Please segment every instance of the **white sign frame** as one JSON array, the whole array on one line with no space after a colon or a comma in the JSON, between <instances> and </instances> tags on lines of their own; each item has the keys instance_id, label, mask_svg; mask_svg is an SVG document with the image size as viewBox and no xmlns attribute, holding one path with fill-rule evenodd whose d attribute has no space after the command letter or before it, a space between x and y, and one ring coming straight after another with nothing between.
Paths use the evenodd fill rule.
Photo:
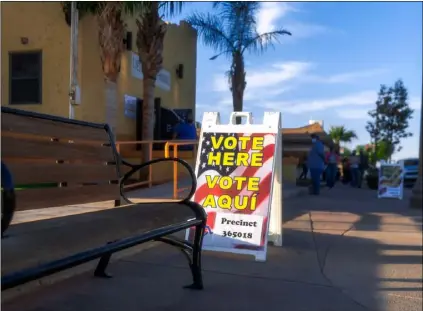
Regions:
<instances>
[{"instance_id":1,"label":"white sign frame","mask_svg":"<svg viewBox=\"0 0 423 311\"><path fill-rule=\"evenodd\" d=\"M395 198L401 200L403 199L404 191L404 165L400 163L381 163L379 168L378 179L378 189L377 194L378 192L378 198ZM382 195L380 191L381 189L381 185L380 183L382 175L382 168L384 167L400 167L401 171L400 177L401 181L398 187L385 187L388 189ZM393 189L397 189L399 190L398 195L390 195L390 190L392 190Z\"/></svg>"},{"instance_id":2,"label":"white sign frame","mask_svg":"<svg viewBox=\"0 0 423 311\"><path fill-rule=\"evenodd\" d=\"M200 143L203 139L203 132L224 133L252 133L275 134L275 151L272 168L273 167L272 180L269 199L267 231L263 250L256 250L203 246L203 249L212 251L251 255L255 256L256 261L266 261L268 242L272 242L276 246L282 246L282 155L281 112L264 112L263 124L254 124L252 114L248 112L233 112L230 117L230 121L227 125L220 122L220 114L217 112L206 112L203 116L202 127L200 137ZM195 172L197 175L201 154L201 144L197 153ZM235 124L236 117L245 117L247 120L246 124ZM186 233L186 238L189 239L189 229Z\"/></svg>"}]
</instances>

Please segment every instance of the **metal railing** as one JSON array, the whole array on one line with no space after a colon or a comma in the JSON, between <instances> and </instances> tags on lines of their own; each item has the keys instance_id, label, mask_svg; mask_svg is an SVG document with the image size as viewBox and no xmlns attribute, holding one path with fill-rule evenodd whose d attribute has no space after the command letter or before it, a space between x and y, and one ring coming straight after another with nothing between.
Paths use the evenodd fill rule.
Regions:
<instances>
[{"instance_id":1,"label":"metal railing","mask_svg":"<svg viewBox=\"0 0 423 311\"><path fill-rule=\"evenodd\" d=\"M120 155L121 153L121 146L124 145L143 145L147 144L148 145L149 153L149 158L151 161L153 154L153 145L159 143L165 143L169 141L165 140L146 140L144 141L118 141L114 144L116 144L117 151ZM127 185L124 186L125 189L139 186L148 185L149 188L152 187L153 181L153 167L150 165L148 168L149 172L147 181L142 181L134 183Z\"/></svg>"},{"instance_id":2,"label":"metal railing","mask_svg":"<svg viewBox=\"0 0 423 311\"><path fill-rule=\"evenodd\" d=\"M153 157L153 144L165 144L164 149L164 158L170 158L170 152L173 146L173 157L178 158L178 146L186 146L193 145L192 154L192 158L195 158L197 153L196 152L198 144L198 140L171 140L173 141L165 140L145 140L143 141L119 141L115 142L118 153L121 154L122 146L131 145L148 145L149 158L152 159ZM178 198L178 193L182 192L189 188L189 187L178 188L178 183L179 175L178 166L177 162L173 162L173 198L176 199ZM133 183L124 186L125 189L130 189L135 187L147 185L150 188L153 184L153 166L149 166L148 169L149 171L147 180Z\"/></svg>"},{"instance_id":3,"label":"metal railing","mask_svg":"<svg viewBox=\"0 0 423 311\"><path fill-rule=\"evenodd\" d=\"M193 146L192 152L194 160L196 158L198 145L198 140L187 140L185 141L168 141L165 145L165 158L169 158L170 156L170 147L173 147L173 152L172 157L174 158L178 158L178 150L179 146ZM177 199L179 193L188 189L190 188L188 187L184 187L178 188L178 176L179 178L178 169L178 163L174 161L173 166L173 199Z\"/></svg>"}]
</instances>

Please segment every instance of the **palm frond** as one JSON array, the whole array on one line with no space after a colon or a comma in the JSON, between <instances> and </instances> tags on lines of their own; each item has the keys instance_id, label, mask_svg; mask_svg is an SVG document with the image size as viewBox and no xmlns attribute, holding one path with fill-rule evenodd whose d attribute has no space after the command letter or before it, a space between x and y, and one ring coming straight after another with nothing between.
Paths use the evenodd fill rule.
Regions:
<instances>
[{"instance_id":1,"label":"palm frond","mask_svg":"<svg viewBox=\"0 0 423 311\"><path fill-rule=\"evenodd\" d=\"M261 34L257 34L246 41L245 45L243 47L242 52L247 51L258 53L263 53L266 49L270 47L274 47L275 42L279 43L279 37L285 35L293 35L289 31L282 29L273 31Z\"/></svg>"},{"instance_id":2,"label":"palm frond","mask_svg":"<svg viewBox=\"0 0 423 311\"><path fill-rule=\"evenodd\" d=\"M219 15L225 18L232 17L238 15L240 15L241 11L246 12L252 16L256 16L258 11L260 8L260 2L254 1L217 1L213 3L213 9L219 10Z\"/></svg>"},{"instance_id":3,"label":"palm frond","mask_svg":"<svg viewBox=\"0 0 423 311\"><path fill-rule=\"evenodd\" d=\"M142 66L144 77L152 79L156 79L158 72L162 69L163 63L163 55L164 39L167 29L167 25L162 20L159 14L159 2L150 2L144 11L140 12L139 16L136 20L137 29L137 35L136 44L139 52L139 56Z\"/></svg>"},{"instance_id":4,"label":"palm frond","mask_svg":"<svg viewBox=\"0 0 423 311\"><path fill-rule=\"evenodd\" d=\"M129 2L128 8L133 9L130 11L140 13L140 15L153 13L153 11L158 12L160 18L170 18L176 15L181 13L185 2L179 1L136 1L134 2Z\"/></svg>"},{"instance_id":5,"label":"palm frond","mask_svg":"<svg viewBox=\"0 0 423 311\"><path fill-rule=\"evenodd\" d=\"M359 138L354 130L349 130L344 126L332 126L329 131L329 135L334 141L338 143L343 142L350 142L354 139L355 139Z\"/></svg>"},{"instance_id":6,"label":"palm frond","mask_svg":"<svg viewBox=\"0 0 423 311\"><path fill-rule=\"evenodd\" d=\"M179 1L161 1L159 5L159 9L162 15L162 17L165 17L170 18L176 15L181 13L184 6L185 2Z\"/></svg>"},{"instance_id":7,"label":"palm frond","mask_svg":"<svg viewBox=\"0 0 423 311\"><path fill-rule=\"evenodd\" d=\"M122 3L121 1L122 7L122 9L124 13L130 16L134 16L135 15L138 13L143 11L145 6L145 2L139 1L123 1Z\"/></svg>"},{"instance_id":8,"label":"palm frond","mask_svg":"<svg viewBox=\"0 0 423 311\"><path fill-rule=\"evenodd\" d=\"M102 2L92 1L78 1L77 4L77 9L78 9L80 14L89 13L95 15L97 12L99 8L99 4ZM70 7L71 2L69 1L70 2L66 2Z\"/></svg>"},{"instance_id":9,"label":"palm frond","mask_svg":"<svg viewBox=\"0 0 423 311\"><path fill-rule=\"evenodd\" d=\"M260 2L233 1L235 2L218 2L213 6L219 10L218 16L222 19L227 34L232 42L234 42L239 51L245 43L245 39L251 37L256 31L256 18L257 12L260 6Z\"/></svg>"},{"instance_id":10,"label":"palm frond","mask_svg":"<svg viewBox=\"0 0 423 311\"><path fill-rule=\"evenodd\" d=\"M99 32L98 31L100 51L100 56L105 77L110 80L116 82L117 76L120 70L122 53L124 52L123 40L125 32L125 25L122 19L122 5L118 2L100 2L97 7L97 11L96 15L97 19Z\"/></svg>"},{"instance_id":11,"label":"palm frond","mask_svg":"<svg viewBox=\"0 0 423 311\"><path fill-rule=\"evenodd\" d=\"M77 8L79 11L79 15L83 15L87 13L95 15L100 14L103 9L106 5L108 1L77 1ZM138 12L142 11L145 2L137 1L124 1L116 2L115 0L114 5L120 7L122 12L131 16ZM65 1L61 3L63 7L70 7L71 1Z\"/></svg>"},{"instance_id":12,"label":"palm frond","mask_svg":"<svg viewBox=\"0 0 423 311\"><path fill-rule=\"evenodd\" d=\"M215 15L210 14L194 13L186 19L188 23L196 29L199 35L202 39L205 45L213 48L217 51L220 51L229 56L233 50L234 46L227 33L225 33L225 29L221 19L220 19Z\"/></svg>"}]
</instances>

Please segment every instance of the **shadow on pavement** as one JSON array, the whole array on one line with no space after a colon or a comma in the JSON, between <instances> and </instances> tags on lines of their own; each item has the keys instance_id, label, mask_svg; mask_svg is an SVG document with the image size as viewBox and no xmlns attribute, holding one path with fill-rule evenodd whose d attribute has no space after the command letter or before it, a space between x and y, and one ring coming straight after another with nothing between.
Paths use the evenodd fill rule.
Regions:
<instances>
[{"instance_id":1,"label":"shadow on pavement","mask_svg":"<svg viewBox=\"0 0 423 311\"><path fill-rule=\"evenodd\" d=\"M256 262L250 257L207 252L204 259L204 279L206 287L202 292L188 291L180 288L190 282L190 274L183 256L172 248L161 246L112 265L111 272L115 277L110 280L93 279L89 274L79 276L51 287L42 289L18 301L2 305L3 310L13 311L87 310L203 310L256 310L264 307L268 310L290 310L294 311L311 310L321 311L400 310L418 310L422 304L416 297L414 304L407 305L410 299L398 302L407 308L401 309L390 302L390 307L383 296L386 291L392 292L393 288L385 286L405 283L402 278L387 278L378 276L376 263L381 257L385 257L384 261L392 263L392 256L383 256L377 254L384 248L368 239L352 237L336 238L328 234L316 234L316 238L321 241L328 240L336 245L324 262L323 274L319 266L314 246L309 233L288 229L285 235L287 245L283 248L270 247L268 260L265 264ZM422 280L415 279L406 281L408 287L400 287L394 291L422 290L412 285ZM401 263L418 261L416 254L401 258ZM291 237L310 243L296 244Z\"/></svg>"},{"instance_id":2,"label":"shadow on pavement","mask_svg":"<svg viewBox=\"0 0 423 311\"><path fill-rule=\"evenodd\" d=\"M269 247L267 263L255 262L252 257L221 253L205 252L203 260L205 291L197 292L183 290L182 286L190 283L191 277L183 255L173 248L160 246L111 264L110 272L115 276L112 280L95 279L88 274L78 276L51 287L44 287L15 301L1 305L4 311L28 311L141 310L195 310L208 311L259 310L257 309L300 311L358 311L362 310L385 311L420 311L422 303L422 237L418 219L419 213L407 211L405 201L378 200L372 190L339 188L321 193L320 197L303 197L284 201L283 230L283 247Z\"/></svg>"}]
</instances>

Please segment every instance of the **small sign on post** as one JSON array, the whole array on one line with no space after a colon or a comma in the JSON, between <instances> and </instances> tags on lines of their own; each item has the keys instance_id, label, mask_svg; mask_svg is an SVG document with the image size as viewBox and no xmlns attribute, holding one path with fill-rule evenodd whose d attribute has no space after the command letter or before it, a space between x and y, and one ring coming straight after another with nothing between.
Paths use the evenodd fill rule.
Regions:
<instances>
[{"instance_id":1,"label":"small sign on post","mask_svg":"<svg viewBox=\"0 0 423 311\"><path fill-rule=\"evenodd\" d=\"M381 163L379 171L378 198L396 198L402 200L403 198L404 176L404 168L402 164L395 164Z\"/></svg>"},{"instance_id":2,"label":"small sign on post","mask_svg":"<svg viewBox=\"0 0 423 311\"><path fill-rule=\"evenodd\" d=\"M252 124L252 113L233 112L229 124L221 124L219 113L204 113L196 165L197 187L193 200L203 206L208 214L207 226L203 241L203 249L207 250L254 255L257 261L266 261L267 245L269 240L276 246L282 246L281 222L282 218L282 155L281 118L280 113L272 112L264 112L263 124ZM246 124L235 124L236 117L246 117ZM193 233L189 229L187 234Z\"/></svg>"}]
</instances>

